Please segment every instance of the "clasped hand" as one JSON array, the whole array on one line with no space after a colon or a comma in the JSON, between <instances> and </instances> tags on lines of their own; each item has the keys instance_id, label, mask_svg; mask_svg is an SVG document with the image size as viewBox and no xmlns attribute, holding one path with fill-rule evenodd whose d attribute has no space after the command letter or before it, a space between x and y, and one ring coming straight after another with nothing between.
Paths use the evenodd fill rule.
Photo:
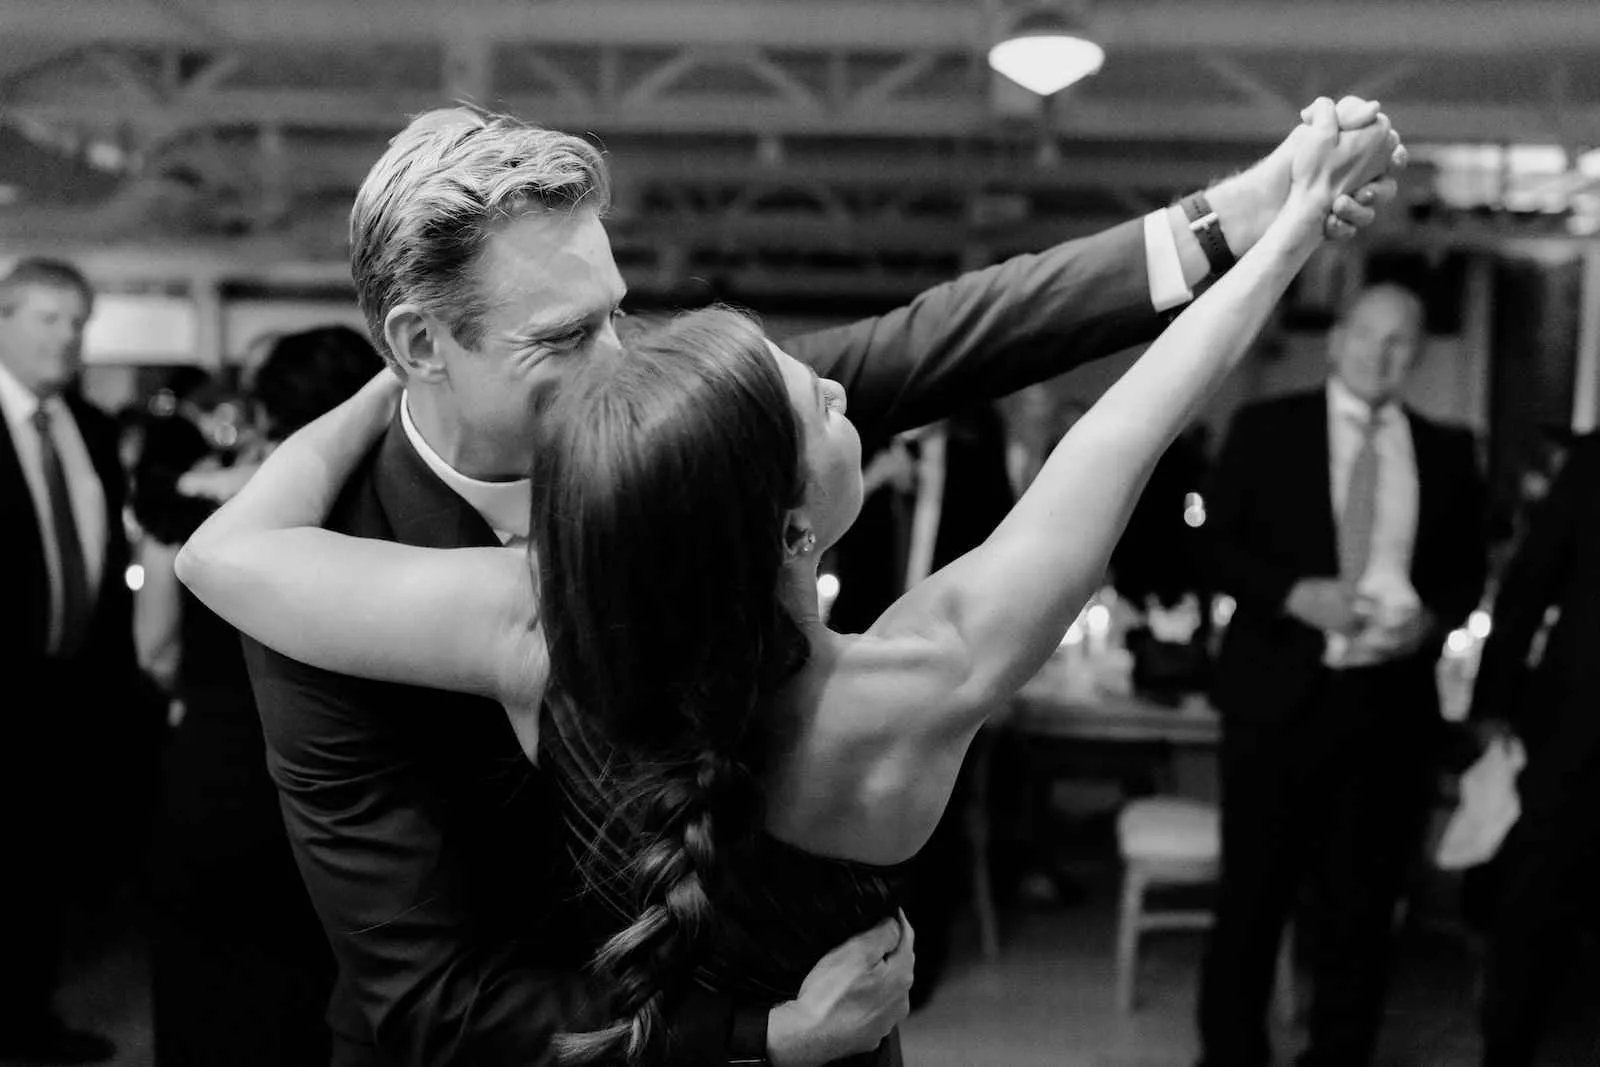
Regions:
<instances>
[{"instance_id":1,"label":"clasped hand","mask_svg":"<svg viewBox=\"0 0 1600 1067\"><path fill-rule=\"evenodd\" d=\"M1302 112L1303 124L1295 129L1278 150L1289 155L1290 194L1284 210L1301 212L1309 224L1319 224L1323 236L1346 239L1375 219L1377 206L1394 198L1398 188L1389 171L1406 166L1406 150L1377 102L1347 96L1337 104L1322 96Z\"/></svg>"},{"instance_id":2,"label":"clasped hand","mask_svg":"<svg viewBox=\"0 0 1600 1067\"><path fill-rule=\"evenodd\" d=\"M1398 657L1418 651L1437 627L1437 619L1429 609L1420 605L1396 618L1387 619L1376 600L1353 589L1348 583L1332 578L1308 578L1297 582L1291 590L1284 609L1288 614L1308 626L1319 631L1353 638L1359 635L1373 648Z\"/></svg>"}]
</instances>

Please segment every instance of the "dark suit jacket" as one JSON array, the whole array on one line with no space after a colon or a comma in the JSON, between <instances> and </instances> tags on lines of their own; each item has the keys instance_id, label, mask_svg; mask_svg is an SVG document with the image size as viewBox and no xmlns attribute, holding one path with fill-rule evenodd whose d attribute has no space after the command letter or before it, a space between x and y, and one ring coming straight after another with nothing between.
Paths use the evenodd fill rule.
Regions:
<instances>
[{"instance_id":1,"label":"dark suit jacket","mask_svg":"<svg viewBox=\"0 0 1600 1067\"><path fill-rule=\"evenodd\" d=\"M1474 693L1473 718L1507 720L1527 744L1531 756L1520 782L1524 803L1537 810L1559 802L1577 776L1600 774L1600 643L1600 436L1592 435L1578 440L1549 494L1532 519L1525 540L1506 568L1495 604L1494 627L1484 647ZM1528 669L1530 644L1551 606L1560 610L1536 669Z\"/></svg>"},{"instance_id":2,"label":"dark suit jacket","mask_svg":"<svg viewBox=\"0 0 1600 1067\"><path fill-rule=\"evenodd\" d=\"M346 1038L374 1037L390 1064L532 1065L545 1062L548 1038L578 997L574 974L594 946L570 944L540 921L571 884L546 783L525 761L501 710L486 701L354 680L316 671L253 646L248 653L274 772L304 877L342 965L330 1021ZM854 418L866 436L879 438L932 420L980 397L997 396L1150 338L1163 322L1150 308L1141 223L1136 222L965 276L881 317L789 340L787 350L848 387ZM492 535L480 519L427 470L396 425L349 484L330 525L352 533L438 547L488 544ZM680 1062L726 1062L732 1006L699 992L675 1014ZM765 1004L743 1017L764 1035Z\"/></svg>"},{"instance_id":3,"label":"dark suit jacket","mask_svg":"<svg viewBox=\"0 0 1600 1067\"><path fill-rule=\"evenodd\" d=\"M1318 390L1249 407L1236 417L1207 496L1207 539L1216 587L1237 600L1218 661L1213 698L1227 716L1260 721L1285 719L1299 710L1320 675L1324 636L1285 614L1283 608L1293 584L1306 577L1338 577L1337 528L1331 491L1326 392ZM1407 410L1419 482L1418 516L1410 579L1424 605L1438 615L1439 633L1398 668L1405 691L1396 697L1437 717L1438 699L1433 670L1444 634L1464 620L1481 596L1486 566L1482 482L1469 432L1443 426Z\"/></svg>"},{"instance_id":4,"label":"dark suit jacket","mask_svg":"<svg viewBox=\"0 0 1600 1067\"><path fill-rule=\"evenodd\" d=\"M82 663L126 669L135 663L132 636L132 600L124 578L130 552L121 521L127 491L118 453L117 432L111 419L72 393L64 398L87 448L105 496L107 538L95 613L78 658ZM37 513L10 433L0 433L0 502L7 520L0 524L0 556L11 570L6 607L0 611L0 649L6 657L19 656L21 665L38 664L45 651L49 621L48 572Z\"/></svg>"},{"instance_id":5,"label":"dark suit jacket","mask_svg":"<svg viewBox=\"0 0 1600 1067\"><path fill-rule=\"evenodd\" d=\"M119 875L132 856L148 796L151 748L156 722L137 668L132 635L132 600L125 579L129 550L121 519L126 490L113 421L73 394L65 399L86 446L104 494L107 533L96 609L80 650L68 661L47 657L49 580L38 516L10 433L0 421L0 555L8 571L0 601L0 659L8 686L6 742L0 749L0 834L13 841L17 833L40 834L49 848L61 847L61 862L71 868L25 873L92 894L92 883ZM17 862L35 863L30 854Z\"/></svg>"}]
</instances>

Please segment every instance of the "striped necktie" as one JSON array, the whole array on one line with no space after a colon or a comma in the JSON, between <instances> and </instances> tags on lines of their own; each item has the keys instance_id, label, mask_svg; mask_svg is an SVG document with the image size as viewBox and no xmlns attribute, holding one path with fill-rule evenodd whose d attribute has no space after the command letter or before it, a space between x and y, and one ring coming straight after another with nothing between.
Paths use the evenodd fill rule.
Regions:
<instances>
[{"instance_id":1,"label":"striped necktie","mask_svg":"<svg viewBox=\"0 0 1600 1067\"><path fill-rule=\"evenodd\" d=\"M39 435L41 465L48 495L60 570L61 617L60 636L54 650L57 656L67 658L76 652L88 628L92 608L86 562L63 466L51 432L52 416L42 403L34 413L31 420Z\"/></svg>"},{"instance_id":2,"label":"striped necktie","mask_svg":"<svg viewBox=\"0 0 1600 1067\"><path fill-rule=\"evenodd\" d=\"M1350 467L1344 503L1339 526L1340 572L1343 581L1352 586L1358 585L1365 574L1370 559L1375 525L1378 489L1379 459L1375 440L1381 423L1375 417L1365 420L1355 420L1360 432L1360 443Z\"/></svg>"}]
</instances>

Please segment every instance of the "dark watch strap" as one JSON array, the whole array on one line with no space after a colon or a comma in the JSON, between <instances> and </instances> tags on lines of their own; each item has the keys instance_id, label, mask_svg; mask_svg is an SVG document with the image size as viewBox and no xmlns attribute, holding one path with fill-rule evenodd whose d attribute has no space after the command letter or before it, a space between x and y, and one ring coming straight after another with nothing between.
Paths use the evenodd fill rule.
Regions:
<instances>
[{"instance_id":1,"label":"dark watch strap","mask_svg":"<svg viewBox=\"0 0 1600 1067\"><path fill-rule=\"evenodd\" d=\"M1203 193L1194 193L1183 198L1180 203L1190 227L1207 259L1211 274L1215 276L1223 274L1235 264L1236 260L1222 232L1219 219Z\"/></svg>"},{"instance_id":2,"label":"dark watch strap","mask_svg":"<svg viewBox=\"0 0 1600 1067\"><path fill-rule=\"evenodd\" d=\"M755 1009L741 1007L734 1010L728 1044L728 1064L732 1067L771 1067L767 1052L767 1034L768 1012L767 1008Z\"/></svg>"}]
</instances>

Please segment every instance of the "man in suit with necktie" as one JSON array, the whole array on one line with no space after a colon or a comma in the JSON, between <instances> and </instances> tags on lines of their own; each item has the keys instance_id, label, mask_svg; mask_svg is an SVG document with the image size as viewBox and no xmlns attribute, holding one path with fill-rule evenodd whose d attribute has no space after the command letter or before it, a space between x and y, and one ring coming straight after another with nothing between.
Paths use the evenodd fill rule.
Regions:
<instances>
[{"instance_id":1,"label":"man in suit with necktie","mask_svg":"<svg viewBox=\"0 0 1600 1067\"><path fill-rule=\"evenodd\" d=\"M1477 605L1486 572L1482 485L1470 434L1432 422L1400 404L1400 394L1424 336L1424 308L1416 295L1396 285L1376 285L1362 291L1345 308L1329 337L1330 375L1324 388L1247 408L1236 418L1208 499L1210 552L1216 586L1238 602L1218 661L1213 697L1225 721L1221 753L1223 875L1201 982L1199 1017L1205 1067L1263 1067L1271 1061L1265 1014L1280 937L1304 887L1313 890L1308 932L1314 949L1310 1041L1300 1067L1361 1067L1371 1060L1381 1021L1395 907L1429 810L1441 721L1434 668L1444 638Z\"/></svg>"},{"instance_id":2,"label":"man in suit with necktie","mask_svg":"<svg viewBox=\"0 0 1600 1067\"><path fill-rule=\"evenodd\" d=\"M0 281L0 500L0 557L8 569L4 609L0 611L0 647L8 687L6 766L0 777L0 831L5 837L9 870L0 881L0 913L7 925L5 958L0 964L0 1056L52 1063L98 1063L113 1055L108 1040L68 1027L52 1009L63 934L63 902L87 889L96 877L84 860L103 851L103 829L115 808L104 796L108 778L97 771L119 717L134 715L137 671L132 641L130 593L123 578L129 552L121 521L125 490L113 422L75 393L83 332L95 295L85 277L68 262L26 258Z\"/></svg>"},{"instance_id":3,"label":"man in suit with necktie","mask_svg":"<svg viewBox=\"0 0 1600 1067\"><path fill-rule=\"evenodd\" d=\"M1482 1013L1485 1067L1523 1067L1534 1062L1549 1005L1568 972L1578 938L1574 936L1600 887L1600 699L1600 488L1600 434L1579 438L1549 493L1532 516L1525 539L1506 569L1495 604L1494 627L1484 647L1475 686L1472 719L1515 736L1525 744L1529 760L1518 781L1522 813L1495 864L1499 889L1496 914L1490 926ZM1529 654L1552 609L1558 612L1538 656Z\"/></svg>"}]
</instances>

